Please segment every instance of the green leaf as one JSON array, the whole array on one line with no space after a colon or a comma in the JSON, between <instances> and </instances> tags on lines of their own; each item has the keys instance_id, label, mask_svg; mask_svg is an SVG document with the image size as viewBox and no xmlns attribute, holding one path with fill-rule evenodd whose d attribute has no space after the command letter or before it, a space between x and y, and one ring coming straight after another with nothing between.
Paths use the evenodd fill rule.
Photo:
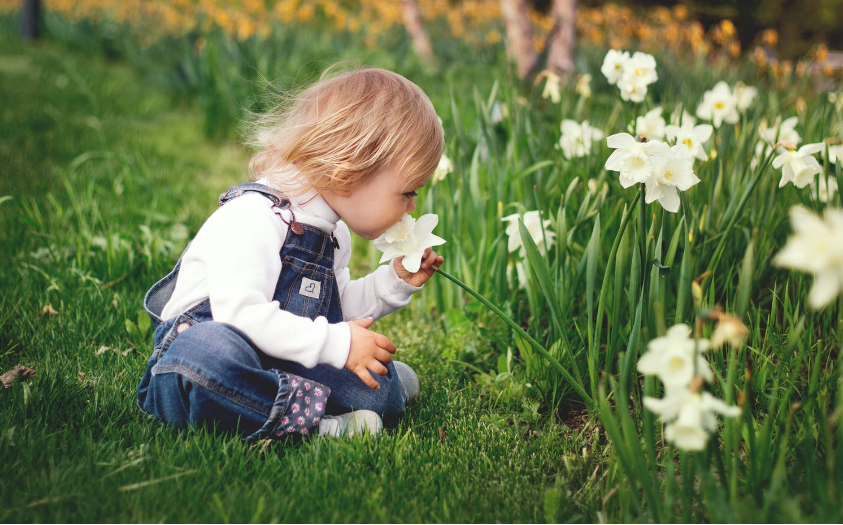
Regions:
<instances>
[{"instance_id":1,"label":"green leaf","mask_svg":"<svg viewBox=\"0 0 843 525\"><path fill-rule=\"evenodd\" d=\"M736 313L738 318L743 319L747 308L752 287L752 279L754 268L754 243L750 242L747 247L744 256L741 268L737 292Z\"/></svg>"}]
</instances>

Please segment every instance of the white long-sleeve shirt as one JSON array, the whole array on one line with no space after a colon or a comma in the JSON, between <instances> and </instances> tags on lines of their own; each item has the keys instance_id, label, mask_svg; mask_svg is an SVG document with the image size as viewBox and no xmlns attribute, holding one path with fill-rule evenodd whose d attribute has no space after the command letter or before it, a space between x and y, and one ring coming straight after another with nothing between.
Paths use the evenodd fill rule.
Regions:
<instances>
[{"instance_id":1,"label":"white long-sleeve shirt","mask_svg":"<svg viewBox=\"0 0 843 525\"><path fill-rule=\"evenodd\" d=\"M332 324L324 316L313 320L282 310L273 297L282 266L279 255L289 228L275 213L268 198L258 193L248 193L228 202L211 215L196 235L183 257L174 292L161 314L162 320L172 319L209 297L214 320L230 324L242 331L262 351L271 356L300 363L307 367L325 363L341 369L347 361L351 339L350 327L345 322ZM391 265L382 266L362 279L351 280L348 268L351 252L351 236L348 228L323 198L314 193L292 200L291 205L296 221L308 224L336 237L339 246L334 255L334 268L344 319L353 320L371 316L377 319L408 304L414 292L421 290L400 279ZM291 222L290 211L281 210L284 220Z\"/></svg>"}]
</instances>

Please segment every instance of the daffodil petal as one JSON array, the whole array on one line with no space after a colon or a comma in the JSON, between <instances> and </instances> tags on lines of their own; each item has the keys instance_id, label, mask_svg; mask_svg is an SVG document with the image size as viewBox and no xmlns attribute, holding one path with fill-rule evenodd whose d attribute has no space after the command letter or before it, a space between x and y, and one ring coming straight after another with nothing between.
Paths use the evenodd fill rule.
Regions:
<instances>
[{"instance_id":1,"label":"daffodil petal","mask_svg":"<svg viewBox=\"0 0 843 525\"><path fill-rule=\"evenodd\" d=\"M432 232L438 223L439 219L437 214L425 214L415 221L415 225L413 232L420 236Z\"/></svg>"},{"instance_id":2,"label":"daffodil petal","mask_svg":"<svg viewBox=\"0 0 843 525\"><path fill-rule=\"evenodd\" d=\"M619 148L624 149L628 149L637 143L634 137L633 137L628 133L618 133L607 137L607 147L615 149Z\"/></svg>"},{"instance_id":3,"label":"daffodil petal","mask_svg":"<svg viewBox=\"0 0 843 525\"><path fill-rule=\"evenodd\" d=\"M422 257L422 252L416 252L409 254L405 255L401 262L401 263L407 271L411 273L415 273L419 271Z\"/></svg>"}]
</instances>

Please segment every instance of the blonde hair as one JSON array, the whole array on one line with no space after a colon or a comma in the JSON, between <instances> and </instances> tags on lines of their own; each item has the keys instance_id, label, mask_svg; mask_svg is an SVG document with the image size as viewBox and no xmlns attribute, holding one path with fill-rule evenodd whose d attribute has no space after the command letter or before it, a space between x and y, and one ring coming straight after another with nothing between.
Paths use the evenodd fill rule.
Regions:
<instances>
[{"instance_id":1,"label":"blonde hair","mask_svg":"<svg viewBox=\"0 0 843 525\"><path fill-rule=\"evenodd\" d=\"M419 187L427 183L440 161L443 147L443 132L441 124L429 99L419 87L400 75L383 69L362 68L323 78L285 103L258 117L252 123L249 143L259 151L251 158L249 167L253 180L266 176L275 187L284 186L288 196L299 196L311 190L353 190L370 179L381 170L398 162L395 166L403 174L405 187ZM291 166L295 168L295 180L290 180Z\"/></svg>"}]
</instances>

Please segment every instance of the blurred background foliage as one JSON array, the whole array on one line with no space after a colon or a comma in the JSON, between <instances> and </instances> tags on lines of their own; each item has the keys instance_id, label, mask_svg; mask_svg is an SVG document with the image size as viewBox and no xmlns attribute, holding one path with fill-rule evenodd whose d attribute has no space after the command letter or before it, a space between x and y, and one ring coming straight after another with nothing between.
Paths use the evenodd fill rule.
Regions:
<instances>
[{"instance_id":1,"label":"blurred background foliage","mask_svg":"<svg viewBox=\"0 0 843 525\"><path fill-rule=\"evenodd\" d=\"M691 18L700 21L707 30L727 19L734 23L742 47L747 48L762 38L764 30L773 29L778 35L778 50L783 58L796 59L804 55L817 45L825 44L834 49L843 49L843 0L721 0L677 2L666 0L639 0L621 3L636 10L644 10L659 7L685 6ZM590 8L597 8L606 3L593 0L581 0L579 5ZM535 4L540 11L549 9L550 0L537 0Z\"/></svg>"},{"instance_id":2,"label":"blurred background foliage","mask_svg":"<svg viewBox=\"0 0 843 525\"><path fill-rule=\"evenodd\" d=\"M46 10L62 14L72 19L85 19L97 23L105 19L133 23L142 44L151 44L164 33L170 35L189 34L201 28L218 27L239 41L257 35L267 36L272 23L321 22L338 31L365 32L367 46L376 47L380 35L403 24L401 2L395 0L41 0ZM734 25L738 41L744 50L761 41L771 42L783 59L797 59L821 43L837 49L843 48L843 0L720 0L700 1L638 0L626 2L602 2L594 0L579 0L578 33L596 43L611 43L611 38L627 38L634 35L646 43L655 31L653 24L666 26L693 20L701 25L691 33L708 32L726 19ZM493 44L501 40L500 5L498 1L470 0L422 0L419 5L426 23L445 23L451 35ZM552 0L529 0L539 42L553 25L549 15ZM0 11L8 12L18 10L24 0L0 0ZM765 30L773 30L777 38L765 37Z\"/></svg>"},{"instance_id":3,"label":"blurred background foliage","mask_svg":"<svg viewBox=\"0 0 843 525\"><path fill-rule=\"evenodd\" d=\"M370 57L379 56L380 65L414 75L423 85L431 64L414 54L399 0L42 0L42 27L51 38L113 58L122 57L185 100L197 100L206 114L206 131L209 137L230 138L246 110L260 111L263 103L256 95L269 83L281 91L312 80L320 70L341 59L365 64ZM807 73L826 78L825 84L840 84L843 56L829 52L829 47L843 50L843 0L744 0L727 0L681 3L651 0L621 3L605 3L583 0L577 9L577 74L593 73L593 50L636 49L686 62L703 60L720 70L752 65L759 76L783 84ZM418 3L424 28L431 36L433 55L445 74L476 79L475 86L485 86L489 64L501 63L506 38L500 2L485 0L425 0ZM554 22L550 12L551 0L532 0L530 15L536 52L544 53ZM17 32L17 14L24 0L0 0L0 25L8 32ZM284 72L277 69L281 63L287 64Z\"/></svg>"}]
</instances>

